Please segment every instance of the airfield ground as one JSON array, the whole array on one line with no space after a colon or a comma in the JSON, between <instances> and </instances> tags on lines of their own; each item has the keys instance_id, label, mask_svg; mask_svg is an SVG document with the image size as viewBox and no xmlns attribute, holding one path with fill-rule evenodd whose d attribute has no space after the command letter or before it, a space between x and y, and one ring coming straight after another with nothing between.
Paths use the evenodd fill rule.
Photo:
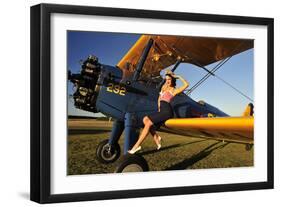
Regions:
<instances>
[{"instance_id":1,"label":"airfield ground","mask_svg":"<svg viewBox=\"0 0 281 207\"><path fill-rule=\"evenodd\" d=\"M241 167L253 166L254 162L254 147L249 151L245 151L245 144L230 143L177 135L163 132L160 132L160 136L164 139L161 150L157 151L155 143L150 135L145 141L142 146L142 150L139 154L143 156L147 161L149 165L150 171L176 170L191 169L216 168ZM99 163L96 157L96 147L101 141L109 137L112 125L112 122L95 120L96 119L69 119L68 124L68 138L67 142L68 164L68 175L90 174L107 173L113 173L119 160L111 164L103 164ZM123 143L124 139L122 134L122 136L119 143L121 147L121 152L123 152Z\"/></svg>"}]
</instances>

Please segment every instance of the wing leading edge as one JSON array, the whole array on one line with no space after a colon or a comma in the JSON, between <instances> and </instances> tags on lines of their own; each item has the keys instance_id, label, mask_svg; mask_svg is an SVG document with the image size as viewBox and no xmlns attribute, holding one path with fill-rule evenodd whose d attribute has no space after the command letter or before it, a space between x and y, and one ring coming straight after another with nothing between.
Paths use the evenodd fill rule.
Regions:
<instances>
[{"instance_id":1,"label":"wing leading edge","mask_svg":"<svg viewBox=\"0 0 281 207\"><path fill-rule=\"evenodd\" d=\"M184 62L202 66L205 66L247 50L253 47L255 41L248 39L236 39L224 38L202 37L175 36L159 35L142 35L137 41L129 50L125 56L121 59L117 65L126 75L131 74L135 69L139 59L147 43L150 38L154 40L154 43L143 68L141 76L143 77L148 76L158 76L162 70L174 64L179 58Z\"/></svg>"},{"instance_id":2,"label":"wing leading edge","mask_svg":"<svg viewBox=\"0 0 281 207\"><path fill-rule=\"evenodd\" d=\"M180 134L193 136L197 136L207 138L231 141L245 143L253 144L254 138L254 117L250 116L245 117L224 117L202 118L184 118L170 119L165 122L165 127L169 130Z\"/></svg>"}]
</instances>

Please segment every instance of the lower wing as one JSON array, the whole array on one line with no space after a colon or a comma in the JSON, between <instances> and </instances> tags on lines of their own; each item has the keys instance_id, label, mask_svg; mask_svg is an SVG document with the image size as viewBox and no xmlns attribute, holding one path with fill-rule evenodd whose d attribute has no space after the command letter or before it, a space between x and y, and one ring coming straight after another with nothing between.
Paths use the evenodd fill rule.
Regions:
<instances>
[{"instance_id":1,"label":"lower wing","mask_svg":"<svg viewBox=\"0 0 281 207\"><path fill-rule=\"evenodd\" d=\"M179 134L196 137L204 138L208 138L229 141L242 143L253 144L254 142L254 116L246 116L248 117L242 116L244 117L223 117L201 118L178 118L170 119L165 122L165 126L162 130Z\"/></svg>"}]
</instances>

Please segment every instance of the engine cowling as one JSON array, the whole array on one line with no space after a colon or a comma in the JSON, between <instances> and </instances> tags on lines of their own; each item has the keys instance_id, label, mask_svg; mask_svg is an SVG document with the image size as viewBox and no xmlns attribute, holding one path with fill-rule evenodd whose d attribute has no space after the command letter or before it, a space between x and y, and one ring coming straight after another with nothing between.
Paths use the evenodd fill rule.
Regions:
<instances>
[{"instance_id":1,"label":"engine cowling","mask_svg":"<svg viewBox=\"0 0 281 207\"><path fill-rule=\"evenodd\" d=\"M98 90L97 81L100 75L101 69L101 65L98 61L98 58L92 55L89 55L87 59L83 61L82 60L81 68L81 72L76 74L72 74L69 70L68 73L68 80L70 80L74 85L76 89L73 95L74 103L75 107L84 110L95 113L98 112L96 108L96 101L98 94Z\"/></svg>"}]
</instances>

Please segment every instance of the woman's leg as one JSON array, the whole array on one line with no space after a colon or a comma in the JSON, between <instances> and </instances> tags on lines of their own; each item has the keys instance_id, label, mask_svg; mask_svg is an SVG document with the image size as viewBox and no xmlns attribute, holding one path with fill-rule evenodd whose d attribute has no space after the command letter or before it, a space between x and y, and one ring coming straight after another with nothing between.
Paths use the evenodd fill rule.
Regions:
<instances>
[{"instance_id":1,"label":"woman's leg","mask_svg":"<svg viewBox=\"0 0 281 207\"><path fill-rule=\"evenodd\" d=\"M158 147L160 143L160 137L156 131L152 128L150 128L150 132L153 137L154 141L155 142Z\"/></svg>"},{"instance_id":2,"label":"woman's leg","mask_svg":"<svg viewBox=\"0 0 281 207\"><path fill-rule=\"evenodd\" d=\"M142 143L147 136L150 130L150 129L153 124L151 120L146 116L143 119L144 127L138 139L138 140L131 150L133 151L134 150L138 148Z\"/></svg>"}]
</instances>

